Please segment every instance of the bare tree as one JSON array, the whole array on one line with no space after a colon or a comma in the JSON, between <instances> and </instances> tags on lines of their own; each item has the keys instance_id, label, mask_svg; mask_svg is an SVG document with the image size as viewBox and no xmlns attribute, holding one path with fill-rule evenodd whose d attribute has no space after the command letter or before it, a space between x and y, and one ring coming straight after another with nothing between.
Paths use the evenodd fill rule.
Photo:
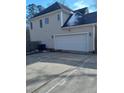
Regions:
<instances>
[{"instance_id":1,"label":"bare tree","mask_svg":"<svg viewBox=\"0 0 124 93\"><path fill-rule=\"evenodd\" d=\"M30 22L29 23L30 18L31 18L36 14L43 10L44 8L40 5L32 4L28 4L30 5L26 6L26 25L28 26Z\"/></svg>"}]
</instances>

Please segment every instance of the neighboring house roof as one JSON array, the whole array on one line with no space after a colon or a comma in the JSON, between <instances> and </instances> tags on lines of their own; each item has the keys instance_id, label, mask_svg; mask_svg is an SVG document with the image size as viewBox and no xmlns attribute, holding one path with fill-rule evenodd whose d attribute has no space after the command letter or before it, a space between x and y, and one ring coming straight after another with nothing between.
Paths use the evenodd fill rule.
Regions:
<instances>
[{"instance_id":1,"label":"neighboring house roof","mask_svg":"<svg viewBox=\"0 0 124 93\"><path fill-rule=\"evenodd\" d=\"M84 7L86 8L82 8L74 11L72 12L79 12L83 14L85 14L89 13L88 8L89 7Z\"/></svg>"},{"instance_id":2,"label":"neighboring house roof","mask_svg":"<svg viewBox=\"0 0 124 93\"><path fill-rule=\"evenodd\" d=\"M57 2L56 2L50 6L39 13L34 16L33 18L47 13L60 9L65 9L71 11L73 11L71 9L65 6L64 5Z\"/></svg>"},{"instance_id":3,"label":"neighboring house roof","mask_svg":"<svg viewBox=\"0 0 124 93\"><path fill-rule=\"evenodd\" d=\"M75 14L70 15L70 16L67 20L63 26L64 27L74 26L87 24L96 23L97 21L97 12L94 12L83 15L81 13L77 12L73 13Z\"/></svg>"}]
</instances>

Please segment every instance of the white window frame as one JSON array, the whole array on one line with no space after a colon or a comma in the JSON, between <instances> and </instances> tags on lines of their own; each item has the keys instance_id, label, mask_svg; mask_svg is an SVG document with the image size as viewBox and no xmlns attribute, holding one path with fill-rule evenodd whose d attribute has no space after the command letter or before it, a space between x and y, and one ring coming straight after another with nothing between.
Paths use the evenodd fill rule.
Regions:
<instances>
[{"instance_id":1,"label":"white window frame","mask_svg":"<svg viewBox=\"0 0 124 93\"><path fill-rule=\"evenodd\" d=\"M48 17L44 19L44 23L47 24L49 24L49 18Z\"/></svg>"}]
</instances>

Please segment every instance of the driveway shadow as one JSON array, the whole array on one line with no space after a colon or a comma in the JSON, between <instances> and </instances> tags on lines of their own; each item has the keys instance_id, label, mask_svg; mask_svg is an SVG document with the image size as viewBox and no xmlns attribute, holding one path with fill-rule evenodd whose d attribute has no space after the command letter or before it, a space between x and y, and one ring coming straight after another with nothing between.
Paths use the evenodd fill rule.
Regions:
<instances>
[{"instance_id":1,"label":"driveway shadow","mask_svg":"<svg viewBox=\"0 0 124 93\"><path fill-rule=\"evenodd\" d=\"M44 53L42 54L38 54L28 55L26 59L26 65L28 65L38 62L47 63L51 63L64 64L74 66L82 67L82 65L85 61L86 60L91 58L92 59L88 61L88 63L87 61L83 67L84 68L98 69L97 68L96 55L85 55L81 54L83 55L79 54L73 54L67 53L69 54L65 53L67 54L59 53ZM90 62L93 61L95 62Z\"/></svg>"}]
</instances>

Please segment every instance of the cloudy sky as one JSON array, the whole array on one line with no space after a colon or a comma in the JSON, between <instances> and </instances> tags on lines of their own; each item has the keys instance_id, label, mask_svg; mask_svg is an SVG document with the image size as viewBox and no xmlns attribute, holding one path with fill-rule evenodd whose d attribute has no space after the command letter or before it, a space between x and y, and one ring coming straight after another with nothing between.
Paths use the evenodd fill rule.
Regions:
<instances>
[{"instance_id":1,"label":"cloudy sky","mask_svg":"<svg viewBox=\"0 0 124 93\"><path fill-rule=\"evenodd\" d=\"M74 10L85 7L89 7L90 12L96 11L96 7L97 5L96 4L97 0L65 0L65 5ZM33 3L39 5L41 5L46 8L49 4L54 3L52 2L61 1L59 0L26 0L26 5Z\"/></svg>"}]
</instances>

